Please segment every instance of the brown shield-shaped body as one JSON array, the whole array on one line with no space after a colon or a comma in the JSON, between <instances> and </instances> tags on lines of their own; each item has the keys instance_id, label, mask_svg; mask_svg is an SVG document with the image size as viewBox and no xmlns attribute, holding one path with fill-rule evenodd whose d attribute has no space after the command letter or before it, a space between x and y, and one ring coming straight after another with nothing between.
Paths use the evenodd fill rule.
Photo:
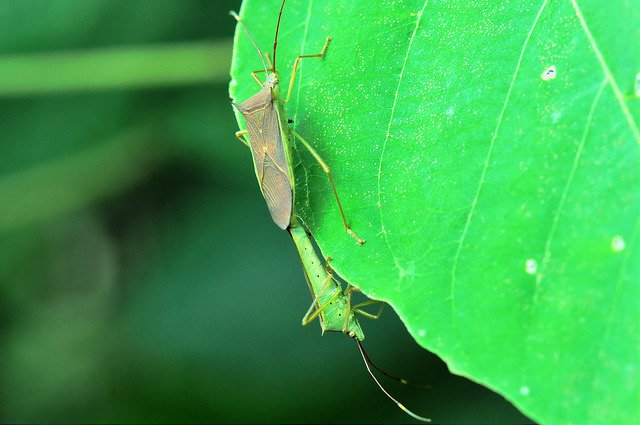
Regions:
<instances>
[{"instance_id":1,"label":"brown shield-shaped body","mask_svg":"<svg viewBox=\"0 0 640 425\"><path fill-rule=\"evenodd\" d=\"M248 132L256 175L263 195L265 199L274 222L282 229L287 229L291 220L294 198L293 181L290 166L288 142L281 126L278 108L275 103L270 85L266 84L262 90L244 102L234 105L244 116Z\"/></svg>"}]
</instances>

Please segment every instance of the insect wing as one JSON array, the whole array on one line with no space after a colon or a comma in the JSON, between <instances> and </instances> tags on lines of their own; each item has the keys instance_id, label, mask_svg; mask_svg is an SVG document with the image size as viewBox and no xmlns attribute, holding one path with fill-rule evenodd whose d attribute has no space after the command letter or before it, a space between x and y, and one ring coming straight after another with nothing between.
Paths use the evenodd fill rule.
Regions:
<instances>
[{"instance_id":1,"label":"insect wing","mask_svg":"<svg viewBox=\"0 0 640 425\"><path fill-rule=\"evenodd\" d=\"M282 137L278 115L272 100L271 90L267 86L242 104L233 104L244 116L249 137L256 175L262 192L274 221L280 228L285 229L289 226L292 211L293 201L292 182Z\"/></svg>"},{"instance_id":2,"label":"insect wing","mask_svg":"<svg viewBox=\"0 0 640 425\"><path fill-rule=\"evenodd\" d=\"M285 229L289 226L291 217L292 203L292 194L291 185L288 177L283 170L274 163L269 154L265 154L264 163L263 177L261 186L263 195L266 201L272 217L274 221L280 228Z\"/></svg>"}]
</instances>

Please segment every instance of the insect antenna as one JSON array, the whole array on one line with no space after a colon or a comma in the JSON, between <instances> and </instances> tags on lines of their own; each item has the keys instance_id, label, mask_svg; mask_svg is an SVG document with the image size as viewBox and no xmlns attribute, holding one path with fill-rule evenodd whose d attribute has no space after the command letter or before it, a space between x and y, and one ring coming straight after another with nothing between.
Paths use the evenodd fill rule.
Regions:
<instances>
[{"instance_id":1,"label":"insect antenna","mask_svg":"<svg viewBox=\"0 0 640 425\"><path fill-rule=\"evenodd\" d=\"M262 52L253 38L241 19L235 11L229 11L229 14L235 18L239 24L240 24L252 43L259 54L261 58L265 72L265 75L268 75L268 69ZM275 69L275 57L274 59L274 71Z\"/></svg>"},{"instance_id":2,"label":"insect antenna","mask_svg":"<svg viewBox=\"0 0 640 425\"><path fill-rule=\"evenodd\" d=\"M276 29L275 33L273 51L273 71L276 72L276 51L278 39L278 35L280 26L281 18L283 10L286 0L283 0L279 13Z\"/></svg>"},{"instance_id":3,"label":"insect antenna","mask_svg":"<svg viewBox=\"0 0 640 425\"><path fill-rule=\"evenodd\" d=\"M364 362L368 372L373 379L385 395L395 403L402 410L410 416L415 419L424 422L431 422L431 420L427 418L418 415L409 410L405 406L392 396L389 393L382 385L376 377L372 371L370 367L372 364L361 343L361 342L356 339L356 343L357 343Z\"/></svg>"},{"instance_id":4,"label":"insect antenna","mask_svg":"<svg viewBox=\"0 0 640 425\"><path fill-rule=\"evenodd\" d=\"M373 362L366 352L366 351L362 350L362 353L366 359L365 360L369 365L373 367L388 378L409 386L422 389L426 389L430 388L426 385L417 384L410 382L405 379L391 374L382 369Z\"/></svg>"}]
</instances>

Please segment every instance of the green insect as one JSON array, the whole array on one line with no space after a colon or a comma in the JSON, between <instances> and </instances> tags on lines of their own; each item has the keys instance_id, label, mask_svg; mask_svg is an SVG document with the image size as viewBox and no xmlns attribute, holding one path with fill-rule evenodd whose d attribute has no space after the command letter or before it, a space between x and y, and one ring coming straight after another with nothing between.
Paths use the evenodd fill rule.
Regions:
<instances>
[{"instance_id":1,"label":"green insect","mask_svg":"<svg viewBox=\"0 0 640 425\"><path fill-rule=\"evenodd\" d=\"M295 213L295 185L291 147L292 139L296 139L306 148L328 176L346 232L360 245L365 244L349 227L329 168L312 146L299 134L289 126L284 106L289 100L301 59L324 58L332 38L328 37L320 53L300 56L295 59L286 97L282 98L280 92L280 81L276 68L276 59L278 35L285 0L283 0L278 17L274 40L273 59L268 68L263 54L237 14L230 12L243 28L261 57L263 69L250 73L262 89L246 101L232 104L244 117L247 129L236 133L236 137L251 149L256 176L274 222L281 228L288 231L292 237L300 256L305 277L313 297L313 303L302 320L303 326L318 318L323 332L334 331L345 333L356 341L367 369L382 391L404 411L416 419L426 422L430 420L412 413L387 392L372 372L370 365L380 370L372 363L361 344L364 335L356 314L373 319L378 319L384 305L378 301L368 301L351 306L351 295L355 288L349 285L344 289L334 276L328 257L326 261L321 260L316 252L309 234ZM366 312L362 308L377 304L382 305L376 315ZM263 72L267 75L263 84L257 75ZM381 372L395 380L401 380L388 374Z\"/></svg>"}]
</instances>

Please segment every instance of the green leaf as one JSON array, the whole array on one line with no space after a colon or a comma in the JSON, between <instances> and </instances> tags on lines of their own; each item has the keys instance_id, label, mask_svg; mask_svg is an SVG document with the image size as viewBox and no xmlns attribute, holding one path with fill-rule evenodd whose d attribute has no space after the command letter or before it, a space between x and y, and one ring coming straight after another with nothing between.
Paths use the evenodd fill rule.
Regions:
<instances>
[{"instance_id":1,"label":"green leaf","mask_svg":"<svg viewBox=\"0 0 640 425\"><path fill-rule=\"evenodd\" d=\"M282 16L277 64L284 91L296 55L318 53L328 35L333 38L326 57L302 62L287 110L296 130L312 143L332 169L348 221L367 243L360 247L344 232L328 181L313 159L301 148L296 169L296 208L339 274L372 298L385 300L396 310L417 342L442 357L452 370L500 392L534 420L546 423L638 423L639 384L639 275L638 271L640 102L636 83L640 69L640 13L630 2L616 1L603 8L597 1L489 2L381 1L364 4L360 2L290 0ZM259 90L248 74L262 65L244 32L236 32L230 96L241 102ZM259 45L269 52L280 1L246 1L240 14Z\"/></svg>"}]
</instances>

